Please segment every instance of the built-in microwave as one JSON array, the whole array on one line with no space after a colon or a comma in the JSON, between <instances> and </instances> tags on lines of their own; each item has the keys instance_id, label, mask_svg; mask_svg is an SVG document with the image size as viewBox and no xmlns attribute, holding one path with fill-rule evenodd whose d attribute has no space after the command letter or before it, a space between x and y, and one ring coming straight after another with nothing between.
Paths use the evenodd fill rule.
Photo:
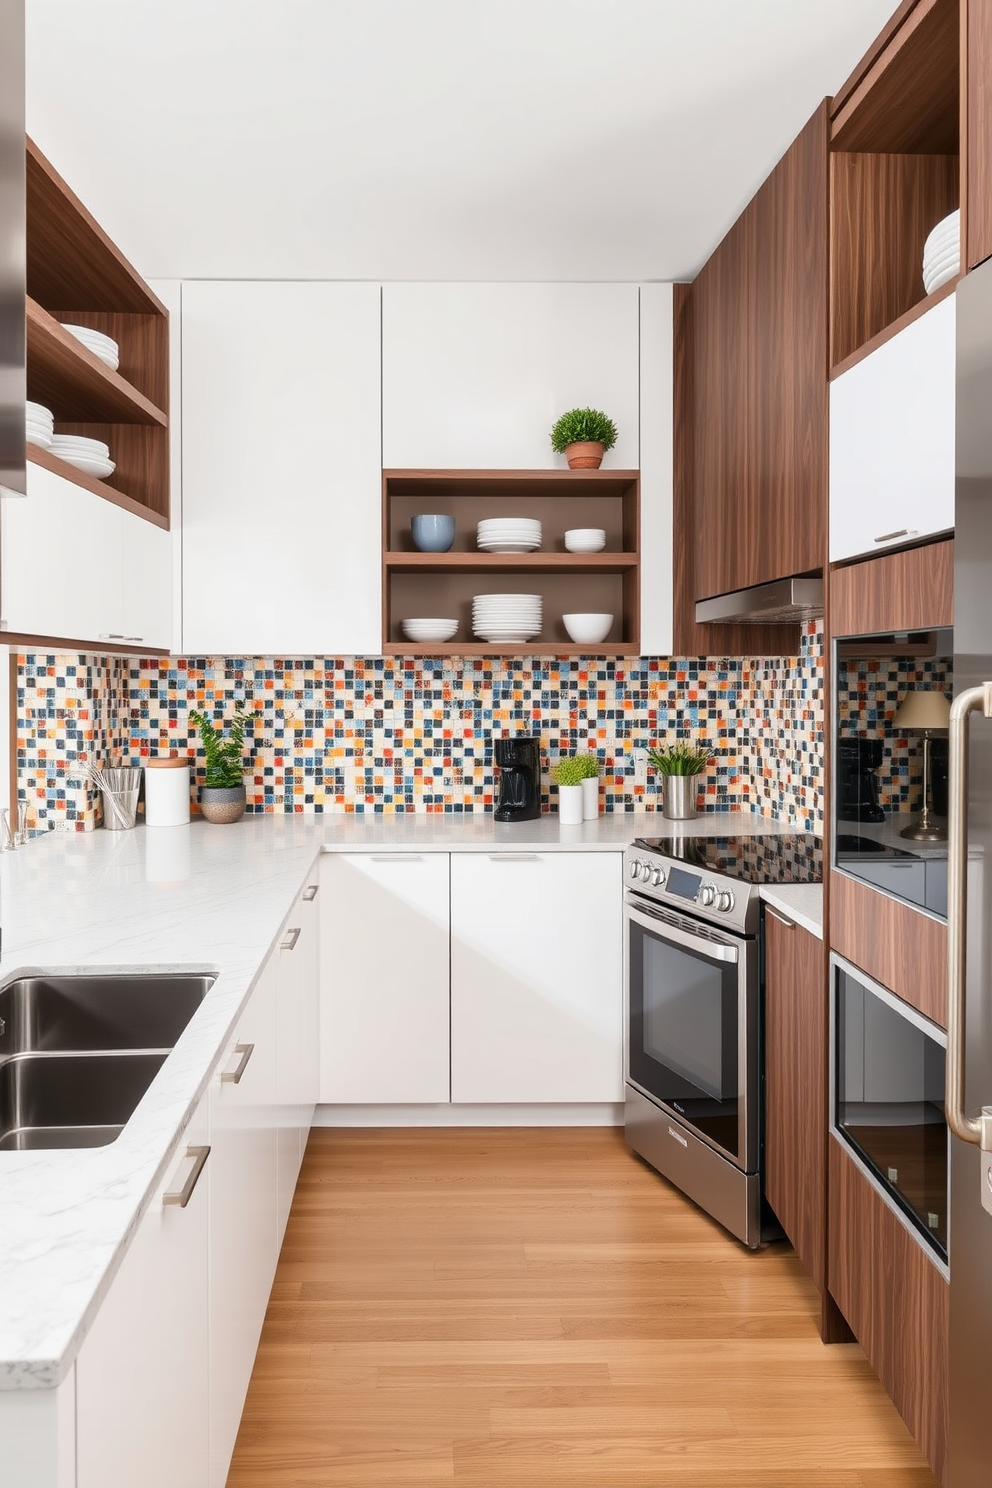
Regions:
<instances>
[{"instance_id":1,"label":"built-in microwave","mask_svg":"<svg viewBox=\"0 0 992 1488\"><path fill-rule=\"evenodd\" d=\"M831 954L831 1128L882 1197L914 1235L934 1254L946 1275L948 1253L949 1195L949 1135L944 1115L946 1032L839 956Z\"/></svg>"}]
</instances>

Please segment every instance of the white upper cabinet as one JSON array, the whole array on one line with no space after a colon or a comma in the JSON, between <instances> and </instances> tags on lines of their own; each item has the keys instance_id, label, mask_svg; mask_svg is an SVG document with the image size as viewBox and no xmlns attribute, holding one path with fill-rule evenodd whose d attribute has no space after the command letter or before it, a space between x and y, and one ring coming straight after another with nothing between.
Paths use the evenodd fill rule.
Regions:
<instances>
[{"instance_id":1,"label":"white upper cabinet","mask_svg":"<svg viewBox=\"0 0 992 1488\"><path fill-rule=\"evenodd\" d=\"M378 285L304 282L187 282L182 289L182 376L183 648L188 654L329 655L379 651L381 627L380 291Z\"/></svg>"},{"instance_id":2,"label":"white upper cabinet","mask_svg":"<svg viewBox=\"0 0 992 1488\"><path fill-rule=\"evenodd\" d=\"M548 433L559 414L577 406L603 409L618 425L619 439L603 466L635 470L639 465L639 293L636 284L467 284L398 283L384 285L382 333L383 465L387 468L443 468L502 469L564 468L564 459L552 452Z\"/></svg>"},{"instance_id":3,"label":"white upper cabinet","mask_svg":"<svg viewBox=\"0 0 992 1488\"><path fill-rule=\"evenodd\" d=\"M122 627L129 644L141 644L168 650L173 646L172 618L173 606L172 533L130 513L122 511Z\"/></svg>"},{"instance_id":4,"label":"white upper cabinet","mask_svg":"<svg viewBox=\"0 0 992 1488\"><path fill-rule=\"evenodd\" d=\"M830 561L876 553L906 542L954 528L955 422L955 299L949 296L830 384Z\"/></svg>"}]
</instances>

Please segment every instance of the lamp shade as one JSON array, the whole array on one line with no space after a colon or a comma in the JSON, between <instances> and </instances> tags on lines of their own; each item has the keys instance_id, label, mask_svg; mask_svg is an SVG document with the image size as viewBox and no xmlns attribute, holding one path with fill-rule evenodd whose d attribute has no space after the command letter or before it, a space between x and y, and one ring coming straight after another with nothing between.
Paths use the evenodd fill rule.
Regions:
<instances>
[{"instance_id":1,"label":"lamp shade","mask_svg":"<svg viewBox=\"0 0 992 1488\"><path fill-rule=\"evenodd\" d=\"M893 719L893 725L902 730L943 730L949 727L950 704L944 694L935 690L909 690L902 700Z\"/></svg>"}]
</instances>

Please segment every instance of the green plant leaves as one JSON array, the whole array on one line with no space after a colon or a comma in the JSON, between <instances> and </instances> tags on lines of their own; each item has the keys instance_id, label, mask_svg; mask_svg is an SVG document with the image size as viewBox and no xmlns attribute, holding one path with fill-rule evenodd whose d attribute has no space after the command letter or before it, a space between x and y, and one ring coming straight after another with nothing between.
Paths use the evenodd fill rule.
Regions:
<instances>
[{"instance_id":1,"label":"green plant leaves","mask_svg":"<svg viewBox=\"0 0 992 1488\"><path fill-rule=\"evenodd\" d=\"M555 453L563 453L569 444L581 441L600 442L607 451L616 444L618 433L615 423L602 411L585 408L567 411L557 420L549 434Z\"/></svg>"},{"instance_id":2,"label":"green plant leaves","mask_svg":"<svg viewBox=\"0 0 992 1488\"><path fill-rule=\"evenodd\" d=\"M672 744L648 750L648 758L659 772L666 775L694 775L702 773L710 762L710 751L704 746L694 746L683 739Z\"/></svg>"},{"instance_id":3,"label":"green plant leaves","mask_svg":"<svg viewBox=\"0 0 992 1488\"><path fill-rule=\"evenodd\" d=\"M245 732L249 719L242 709L235 712L226 740L221 727L217 727L201 713L191 710L190 720L198 730L203 747L206 763L205 785L209 787L229 788L243 784L243 762L245 751Z\"/></svg>"}]
</instances>

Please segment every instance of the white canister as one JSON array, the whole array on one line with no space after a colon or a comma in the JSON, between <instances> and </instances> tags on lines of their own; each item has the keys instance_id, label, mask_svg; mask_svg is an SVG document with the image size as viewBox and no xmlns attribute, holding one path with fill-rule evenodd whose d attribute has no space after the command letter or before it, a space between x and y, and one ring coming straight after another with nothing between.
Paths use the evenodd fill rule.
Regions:
<instances>
[{"instance_id":1,"label":"white canister","mask_svg":"<svg viewBox=\"0 0 992 1488\"><path fill-rule=\"evenodd\" d=\"M583 795L583 819L588 820L596 819L599 814L599 792L600 784L598 776L584 778L581 783Z\"/></svg>"},{"instance_id":2,"label":"white canister","mask_svg":"<svg viewBox=\"0 0 992 1488\"><path fill-rule=\"evenodd\" d=\"M145 761L145 822L148 827L170 827L190 823L189 759L185 756L151 759Z\"/></svg>"}]
</instances>

